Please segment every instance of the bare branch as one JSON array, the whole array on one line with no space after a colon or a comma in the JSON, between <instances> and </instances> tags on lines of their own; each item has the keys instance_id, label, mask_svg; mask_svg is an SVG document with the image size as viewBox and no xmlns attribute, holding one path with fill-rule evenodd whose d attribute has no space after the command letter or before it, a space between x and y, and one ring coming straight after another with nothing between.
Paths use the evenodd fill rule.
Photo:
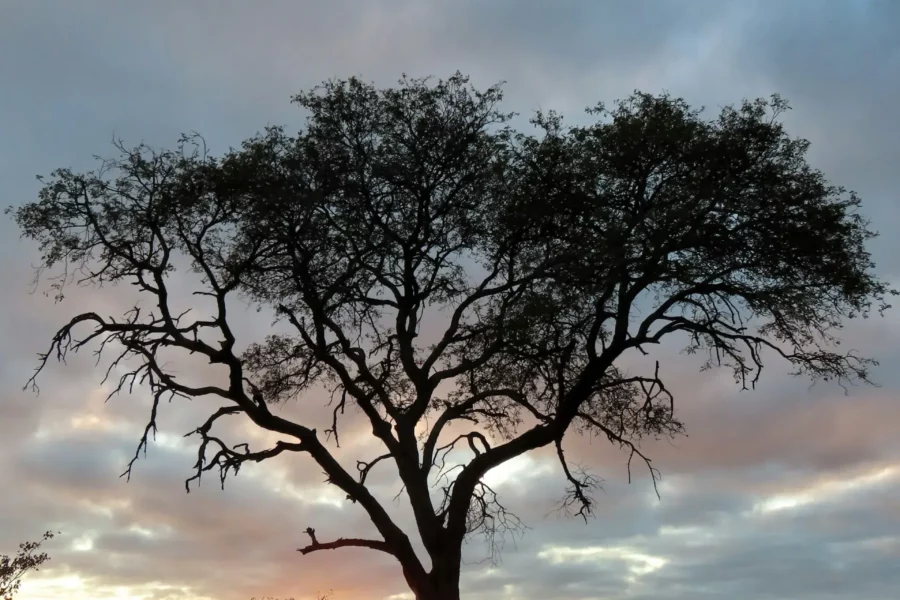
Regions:
<instances>
[{"instance_id":1,"label":"bare branch","mask_svg":"<svg viewBox=\"0 0 900 600\"><path fill-rule=\"evenodd\" d=\"M303 548L299 548L298 551L305 555L315 551L326 550L332 550L349 547L361 547L376 550L393 555L395 554L386 543L382 541L366 539L352 538L339 538L333 541L323 543L318 541L315 535L315 530L311 528L307 528L306 533L311 537L311 543Z\"/></svg>"},{"instance_id":2,"label":"bare branch","mask_svg":"<svg viewBox=\"0 0 900 600\"><path fill-rule=\"evenodd\" d=\"M560 511L580 517L586 522L589 516L594 516L594 501L590 494L601 485L602 481L589 473L583 468L579 467L574 471L569 467L563 451L561 440L556 441L557 455L565 475L570 484L560 505ZM579 509L573 512L575 505Z\"/></svg>"}]
</instances>

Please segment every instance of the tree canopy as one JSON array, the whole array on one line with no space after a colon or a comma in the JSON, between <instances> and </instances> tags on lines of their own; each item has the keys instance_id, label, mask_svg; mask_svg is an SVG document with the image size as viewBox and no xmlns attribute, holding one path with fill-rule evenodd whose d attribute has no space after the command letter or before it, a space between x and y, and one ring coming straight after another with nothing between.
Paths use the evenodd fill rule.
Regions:
<instances>
[{"instance_id":1,"label":"tree canopy","mask_svg":"<svg viewBox=\"0 0 900 600\"><path fill-rule=\"evenodd\" d=\"M668 94L635 93L624 101L589 108L587 125L566 125L557 113L536 113L526 133L513 128L514 114L501 111L501 86L478 90L460 73L444 80L404 78L385 90L356 79L330 81L292 99L308 114L305 128L295 135L271 126L220 157L211 156L200 136L184 136L174 151L117 145L119 155L90 172L54 171L35 201L12 210L24 235L38 242L58 298L72 281L85 285L128 282L153 302L113 319L93 310L76 316L58 331L40 365L90 344L113 353L111 370L128 363L117 390L140 383L152 396L152 409L138 449L145 447L164 398L211 396L221 404L194 432L200 439L195 478L212 469L223 478L243 465L289 452L307 456L371 519L381 538L319 540L311 526L305 553L348 546L368 547L395 556L416 598L458 599L462 541L474 533L498 536L520 524L483 479L489 470L537 448L554 447L569 485L563 505L582 517L591 514L596 478L569 465L562 442L567 433L599 433L647 462L639 440L682 433L661 367L635 376L618 366L627 353L649 353L665 338L681 339L700 367L725 366L743 387L753 387L767 359L786 361L795 374L847 383L867 380L872 360L840 349L837 334L845 320L882 312L892 291L875 275L866 244L873 236L856 195L832 184L806 161L808 142L788 135L780 118L789 105L777 96L726 107L713 117ZM363 412L384 452L352 469L334 457L345 407ZM415 531L401 529L366 485L370 470L393 463L415 518ZM289 420L273 407L323 387L335 393L333 420L320 435L314 424ZM235 297L267 311L290 332L238 340L229 311ZM238 415L284 439L266 450L225 442L213 432L219 418ZM228 375L195 387L177 379L162 356L175 351L199 354ZM212 314L195 317L171 305L170 279L177 268L195 273L196 290L213 304ZM467 459L448 464L447 452L468 447ZM409 535L418 535L427 556L417 555Z\"/></svg>"}]
</instances>

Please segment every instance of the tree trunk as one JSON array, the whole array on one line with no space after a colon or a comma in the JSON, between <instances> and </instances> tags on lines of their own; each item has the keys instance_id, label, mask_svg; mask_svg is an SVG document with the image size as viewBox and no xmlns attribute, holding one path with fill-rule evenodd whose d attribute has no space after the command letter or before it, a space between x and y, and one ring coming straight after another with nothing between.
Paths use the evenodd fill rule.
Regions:
<instances>
[{"instance_id":1,"label":"tree trunk","mask_svg":"<svg viewBox=\"0 0 900 600\"><path fill-rule=\"evenodd\" d=\"M423 580L417 581L408 580L411 589L414 593L416 600L460 600L459 584L460 574L460 563L454 552L448 552L447 555L432 556L433 569Z\"/></svg>"},{"instance_id":2,"label":"tree trunk","mask_svg":"<svg viewBox=\"0 0 900 600\"><path fill-rule=\"evenodd\" d=\"M430 577L428 582L423 589L418 590L415 594L416 600L460 600L459 583L447 582L443 583L436 581L434 577Z\"/></svg>"}]
</instances>

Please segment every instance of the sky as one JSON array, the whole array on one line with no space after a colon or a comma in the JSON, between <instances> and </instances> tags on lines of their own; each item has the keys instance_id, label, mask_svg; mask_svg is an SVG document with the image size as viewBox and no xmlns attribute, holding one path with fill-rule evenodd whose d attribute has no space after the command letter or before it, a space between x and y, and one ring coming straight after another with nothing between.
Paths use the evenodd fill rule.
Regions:
<instances>
[{"instance_id":1,"label":"sky","mask_svg":"<svg viewBox=\"0 0 900 600\"><path fill-rule=\"evenodd\" d=\"M192 1L0 0L0 198L4 207L33 200L40 186L34 177L60 167L91 168L93 155L112 155L111 138L171 147L184 130L202 132L213 152L222 152L271 123L299 129L303 118L289 97L328 78L355 76L390 86L401 74L447 76L460 69L481 88L505 80L506 106L525 115L537 109L557 109L577 123L584 107L625 97L635 89L671 92L698 106L716 107L778 92L795 108L785 117L790 133L811 140L810 161L833 181L859 193L880 237L871 247L882 278L900 280L900 254L893 238L900 222L900 108L900 3L889 0L689 0L682 1L466 0ZM540 452L488 476L530 529L506 546L499 566L478 562L485 550L473 542L464 571L463 597L474 600L685 599L888 600L900 587L900 313L892 310L885 319L855 322L843 332L848 345L882 361L872 376L881 387L842 388L794 380L774 365L754 392L739 392L726 372L699 372L696 361L669 351L660 358L689 437L645 446L663 474L659 500L643 473L628 484L624 455L600 440L573 440L569 454L605 479L595 519L583 523L551 512L565 486L550 457ZM221 489L211 480L189 495L183 491L196 451L192 440L181 438L210 412L202 402L164 406L161 434L128 483L120 477L146 420L149 399L137 393L108 401L90 355L47 368L39 396L21 389L54 330L74 314L88 309L116 315L130 300L124 290L80 290L58 305L31 287L36 251L3 216L0 229L0 488L0 554L50 528L63 534L46 545L53 560L24 583L19 599L235 600L267 596L306 598L333 589L333 599L408 599L398 566L375 553L355 549L299 555L307 525L332 538L370 530L362 513L323 485L321 471L301 455L247 469ZM270 323L249 310L237 315L238 329L247 341L264 335ZM327 419L319 398L304 398L283 410L313 422ZM343 445L362 454L372 447L363 423L351 423ZM399 488L386 470L372 482L389 499Z\"/></svg>"}]
</instances>

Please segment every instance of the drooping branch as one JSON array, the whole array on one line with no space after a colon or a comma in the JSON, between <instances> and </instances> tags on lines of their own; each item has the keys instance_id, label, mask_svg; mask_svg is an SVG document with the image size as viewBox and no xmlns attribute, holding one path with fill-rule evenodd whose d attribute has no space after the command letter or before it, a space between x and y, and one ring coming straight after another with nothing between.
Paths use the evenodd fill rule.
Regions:
<instances>
[{"instance_id":1,"label":"drooping branch","mask_svg":"<svg viewBox=\"0 0 900 600\"><path fill-rule=\"evenodd\" d=\"M486 558L495 566L499 565L502 551L508 538L515 542L528 528L519 517L512 513L507 508L500 500L496 490L481 480L477 485L472 498L472 502L467 517L466 531L471 535L480 535L484 540L488 548L488 554Z\"/></svg>"},{"instance_id":2,"label":"drooping branch","mask_svg":"<svg viewBox=\"0 0 900 600\"><path fill-rule=\"evenodd\" d=\"M573 471L566 460L562 446L562 441L558 440L556 444L557 456L566 478L570 485L567 489L560 506L561 511L579 516L586 522L589 516L594 515L594 502L591 493L600 487L602 481L588 472L583 467L578 467ZM577 511L573 510L575 506L579 507Z\"/></svg>"},{"instance_id":3,"label":"drooping branch","mask_svg":"<svg viewBox=\"0 0 900 600\"><path fill-rule=\"evenodd\" d=\"M628 481L631 482L631 463L634 456L638 456L646 465L650 473L655 492L659 498L659 493L657 485L660 475L659 471L651 464L652 460L643 453L637 446L634 441L625 438L589 415L579 412L577 416L608 436L609 440L617 443L629 449L629 457L627 462L628 474Z\"/></svg>"}]
</instances>

